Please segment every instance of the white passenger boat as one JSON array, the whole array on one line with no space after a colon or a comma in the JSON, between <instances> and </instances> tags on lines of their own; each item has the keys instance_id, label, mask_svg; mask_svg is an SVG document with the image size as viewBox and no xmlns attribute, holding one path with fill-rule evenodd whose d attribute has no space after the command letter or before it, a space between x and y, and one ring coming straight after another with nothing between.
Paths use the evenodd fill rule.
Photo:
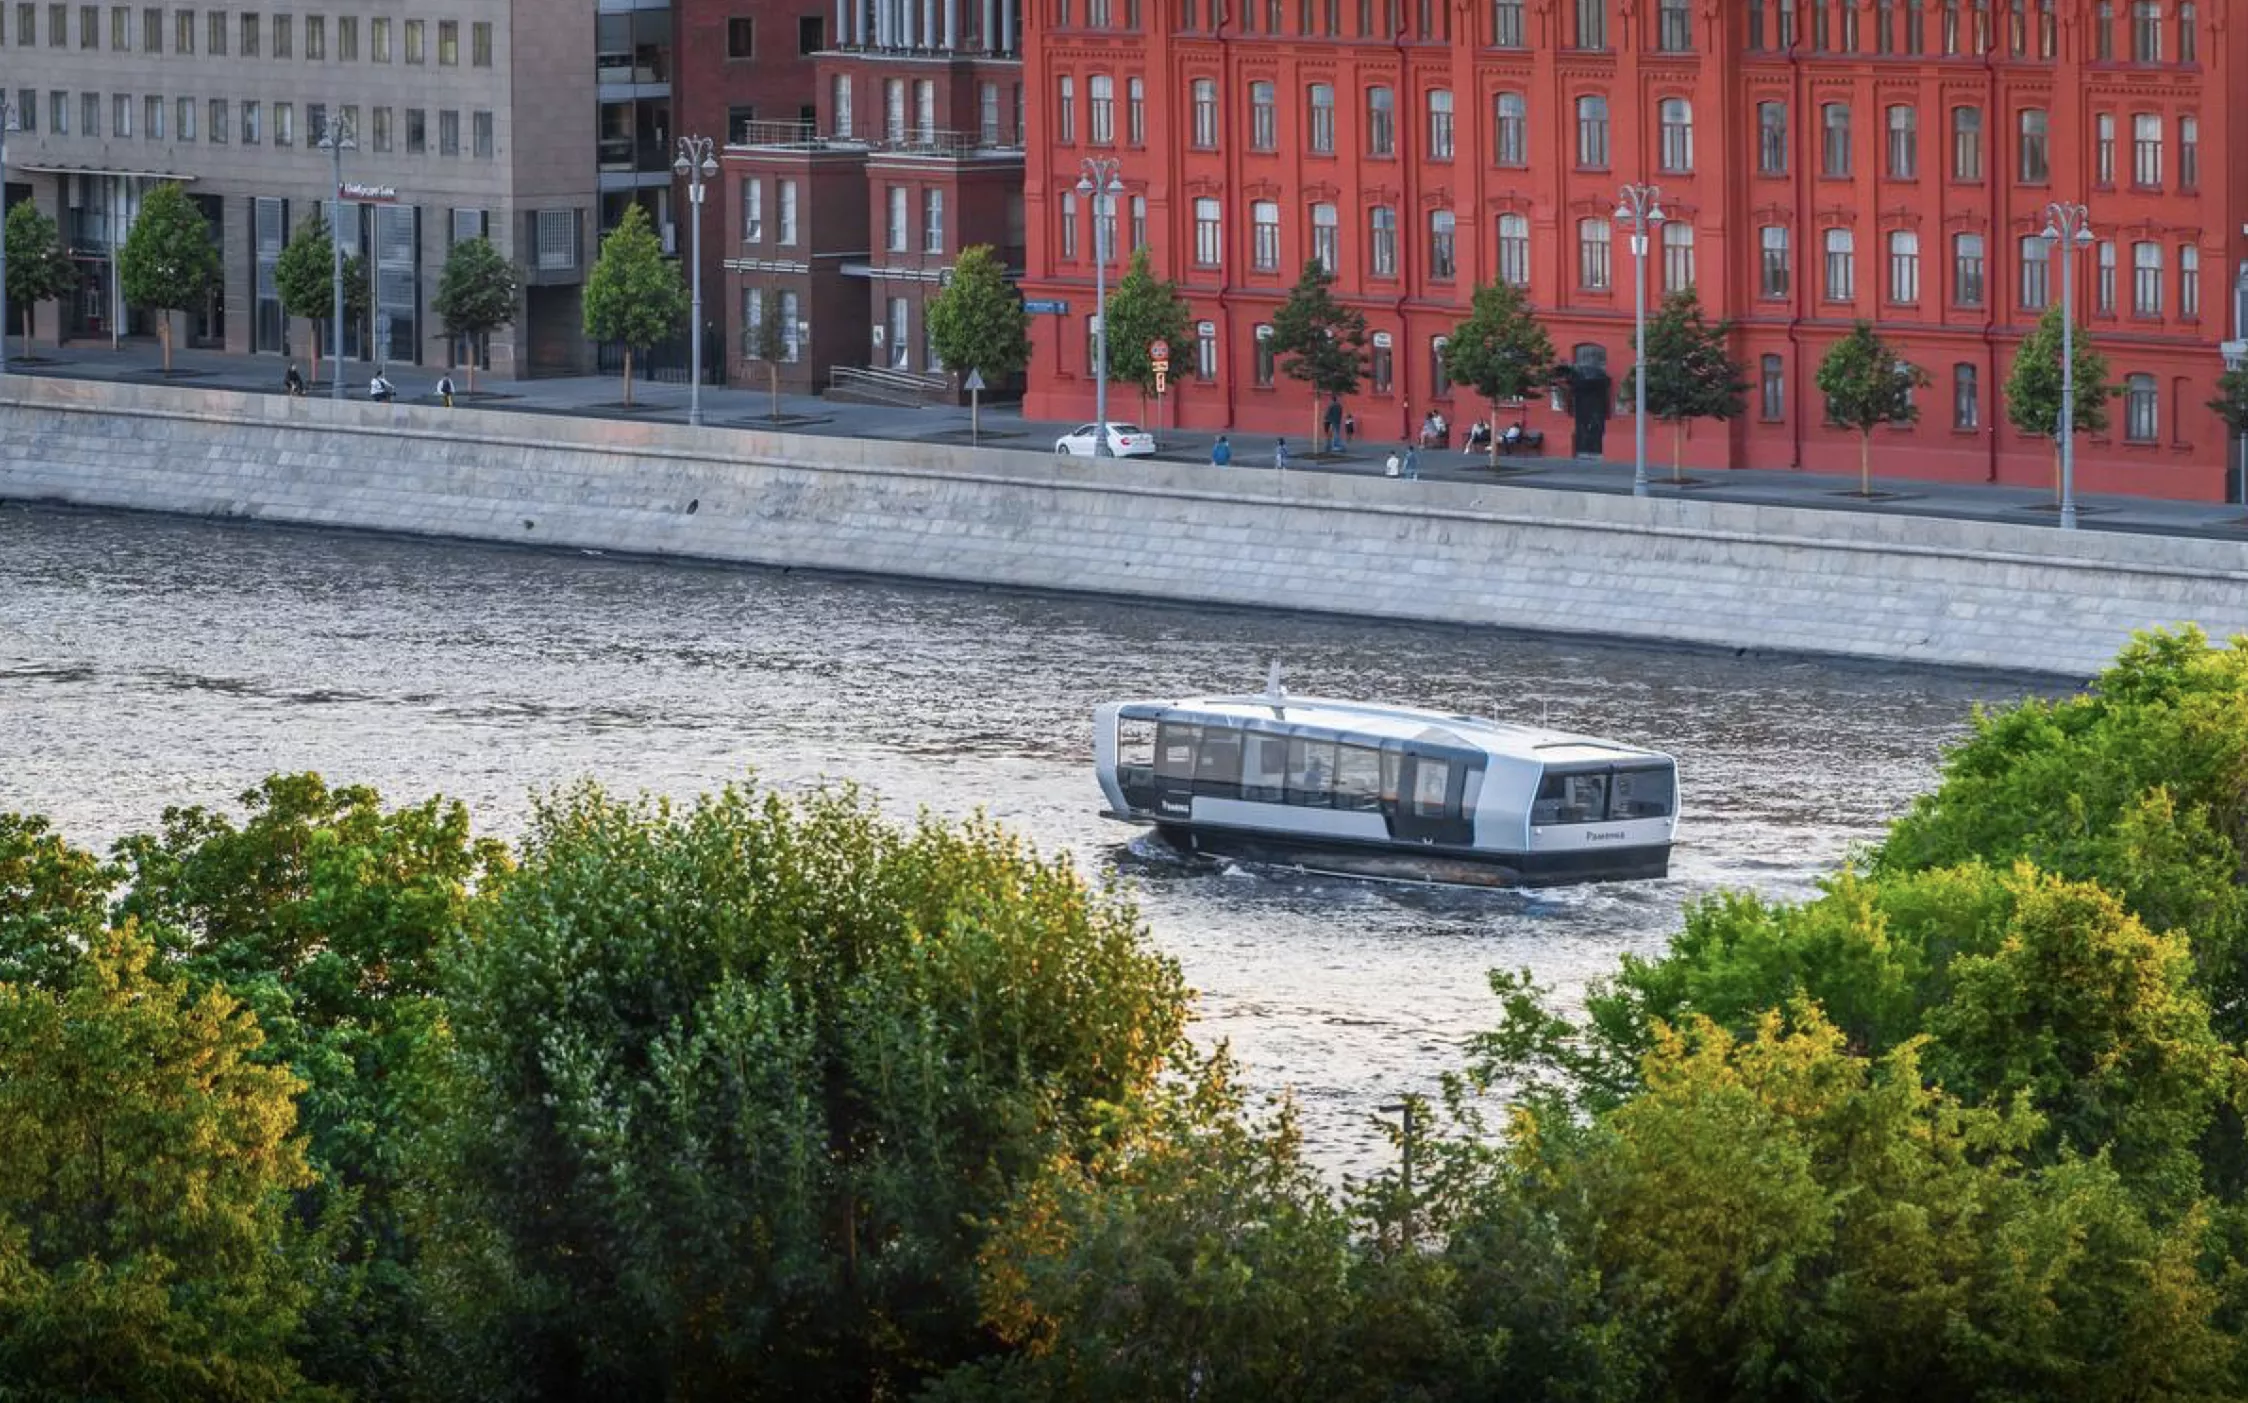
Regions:
<instances>
[{"instance_id":1,"label":"white passenger boat","mask_svg":"<svg viewBox=\"0 0 2248 1403\"><path fill-rule=\"evenodd\" d=\"M1673 757L1611 740L1467 716L1285 695L1275 678L1264 694L1104 704L1095 713L1096 769L1112 818L1151 826L1178 849L1362 877L1483 886L1538 886L1665 877L1675 833L1678 789Z\"/></svg>"}]
</instances>

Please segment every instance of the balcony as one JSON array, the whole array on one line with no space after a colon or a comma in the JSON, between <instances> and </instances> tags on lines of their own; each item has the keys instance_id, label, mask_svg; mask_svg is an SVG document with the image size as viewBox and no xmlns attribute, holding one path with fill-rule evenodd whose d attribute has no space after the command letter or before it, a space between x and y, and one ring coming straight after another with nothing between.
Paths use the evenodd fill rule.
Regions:
<instances>
[{"instance_id":1,"label":"balcony","mask_svg":"<svg viewBox=\"0 0 2248 1403\"><path fill-rule=\"evenodd\" d=\"M597 171L604 173L653 173L670 171L675 153L659 142L651 140L637 140L627 137L602 137L597 144Z\"/></svg>"},{"instance_id":2,"label":"balcony","mask_svg":"<svg viewBox=\"0 0 2248 1403\"><path fill-rule=\"evenodd\" d=\"M871 128L866 135L821 134L813 123L776 120L754 120L741 124L728 146L811 150L847 150L958 158L972 156L980 152L1019 149L981 140L977 133L931 128L907 127L889 129L878 137Z\"/></svg>"}]
</instances>

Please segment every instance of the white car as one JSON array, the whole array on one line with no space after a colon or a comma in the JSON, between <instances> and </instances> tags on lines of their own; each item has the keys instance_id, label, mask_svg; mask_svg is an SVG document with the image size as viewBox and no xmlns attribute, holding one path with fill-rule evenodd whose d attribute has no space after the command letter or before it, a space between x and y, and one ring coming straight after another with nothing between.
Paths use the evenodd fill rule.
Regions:
<instances>
[{"instance_id":1,"label":"white car","mask_svg":"<svg viewBox=\"0 0 2248 1403\"><path fill-rule=\"evenodd\" d=\"M1154 436L1136 424L1110 421L1107 425L1109 455L1117 457L1153 456L1158 451ZM1053 450L1057 456L1095 456L1096 425L1089 423L1056 440Z\"/></svg>"}]
</instances>

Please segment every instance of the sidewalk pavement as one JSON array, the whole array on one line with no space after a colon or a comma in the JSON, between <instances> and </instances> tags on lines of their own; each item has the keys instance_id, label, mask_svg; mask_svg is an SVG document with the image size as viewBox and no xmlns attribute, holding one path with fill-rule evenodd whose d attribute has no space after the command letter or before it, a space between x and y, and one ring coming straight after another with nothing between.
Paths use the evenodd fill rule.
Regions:
<instances>
[{"instance_id":1,"label":"sidewalk pavement","mask_svg":"<svg viewBox=\"0 0 2248 1403\"><path fill-rule=\"evenodd\" d=\"M1667 464L1649 463L1651 493L1728 502L2047 524L2059 519L2052 492L2036 488L1931 482L1886 475L1873 478L1871 498L1858 496L1856 478L1788 470L1693 470L1675 484ZM813 395L781 394L777 400L756 385L704 386L701 412L706 427L764 428L817 436L969 443L971 411L965 406L896 407L837 402ZM469 413L480 407L571 416L685 422L690 396L687 384L634 381L632 407L623 405L621 378L613 375L511 380L482 378L470 394L467 374L434 367L386 367L403 401L434 405L439 376L453 374L456 408ZM281 393L287 359L174 349L172 376L164 377L156 344L128 341L116 350L100 343L34 344L29 357L20 356L21 338L9 339L7 369L14 373ZM1482 454L1423 449L1419 463L1422 480L1513 483L1540 488L1621 494L1631 492L1631 463L1543 457L1502 458L1496 473ZM2081 529L2248 540L2248 510L2237 504L2188 503L2079 494ZM1044 452L1076 424L1025 421L1014 404L984 405L977 441L989 447ZM1387 454L1402 445L1361 437L1338 456L1316 451L1309 435L1290 437L1290 470L1380 475ZM1216 432L1165 430L1158 433L1162 460L1207 463ZM1272 436L1232 434L1233 462L1225 471L1272 472ZM345 396L364 400L370 367L356 360L345 365ZM330 363L323 359L313 396L330 394ZM310 377L309 357L294 362Z\"/></svg>"}]
</instances>

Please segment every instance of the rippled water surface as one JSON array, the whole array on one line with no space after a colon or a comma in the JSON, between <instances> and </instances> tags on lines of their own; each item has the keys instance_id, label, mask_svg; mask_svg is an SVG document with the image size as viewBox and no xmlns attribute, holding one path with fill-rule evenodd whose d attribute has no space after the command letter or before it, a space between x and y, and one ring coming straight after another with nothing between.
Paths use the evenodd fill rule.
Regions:
<instances>
[{"instance_id":1,"label":"rippled water surface","mask_svg":"<svg viewBox=\"0 0 2248 1403\"><path fill-rule=\"evenodd\" d=\"M1366 1120L1377 1102L1455 1065L1458 1039L1491 1023L1485 971L1523 965L1568 992L1609 970L1622 951L1655 952L1679 926L1682 902L1722 886L1798 895L1922 790L1974 702L2018 697L2021 680L1308 618L1272 610L1167 608L232 525L0 507L0 808L47 813L76 842L99 846L155 823L166 803L225 804L268 772L311 769L404 799L440 792L466 800L484 830L514 834L534 790L590 774L617 791L692 795L753 769L783 787L852 778L894 811L987 812L1133 887L1160 946L1179 959L1200 996L1201 1037L1230 1039L1260 1086L1294 1088L1321 1160L1352 1168L1373 1151ZM1660 747L1680 757L1686 806L1671 880L1530 893L1430 891L1252 870L1187 868L1096 812L1088 713L1105 698L1258 688L1271 658L1283 659L1291 690L1535 719Z\"/></svg>"}]
</instances>

